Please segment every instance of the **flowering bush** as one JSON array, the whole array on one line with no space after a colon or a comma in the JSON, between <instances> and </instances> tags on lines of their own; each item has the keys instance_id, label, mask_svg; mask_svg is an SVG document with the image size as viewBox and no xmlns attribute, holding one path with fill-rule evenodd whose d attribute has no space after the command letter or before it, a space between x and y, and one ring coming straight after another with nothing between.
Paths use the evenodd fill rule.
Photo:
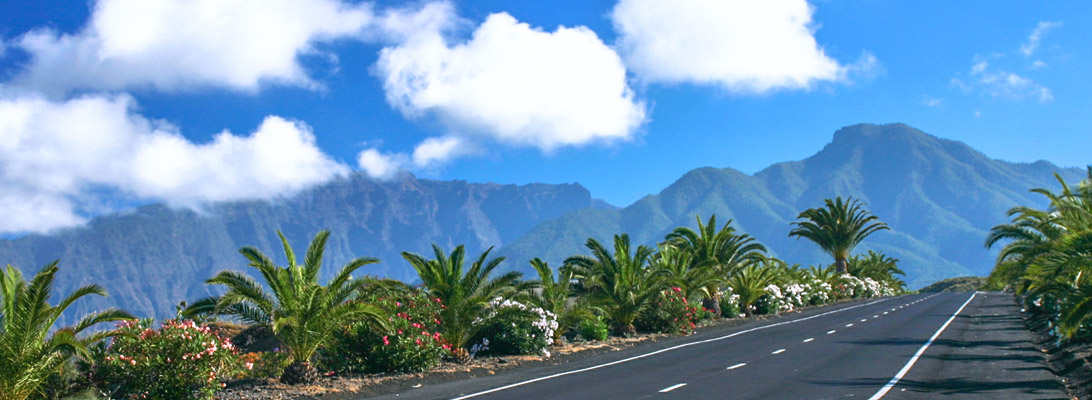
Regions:
<instances>
[{"instance_id":1,"label":"flowering bush","mask_svg":"<svg viewBox=\"0 0 1092 400\"><path fill-rule=\"evenodd\" d=\"M92 368L93 380L113 398L148 399L212 399L215 392L222 385L219 381L222 374L233 368L236 362L236 351L229 339L220 337L205 326L200 326L189 320L168 320L157 330L150 327L151 319L138 322L126 322L119 324L118 329L128 335L115 337L105 351L99 354Z\"/></svg>"},{"instance_id":2,"label":"flowering bush","mask_svg":"<svg viewBox=\"0 0 1092 400\"><path fill-rule=\"evenodd\" d=\"M356 324L348 326L336 335L335 343L323 352L322 360L325 366L332 370L346 372L408 372L425 371L438 365L442 358L451 353L451 347L439 333L441 304L439 299L429 298L424 292L387 299L377 299L374 303L389 314L387 331L383 331L367 324Z\"/></svg>"},{"instance_id":3,"label":"flowering bush","mask_svg":"<svg viewBox=\"0 0 1092 400\"><path fill-rule=\"evenodd\" d=\"M699 317L699 309L690 303L683 294L680 288L675 287L662 292L658 300L641 314L634 323L638 330L649 332L690 334L694 329Z\"/></svg>"},{"instance_id":4,"label":"flowering bush","mask_svg":"<svg viewBox=\"0 0 1092 400\"><path fill-rule=\"evenodd\" d=\"M231 376L236 379L249 378L272 378L279 377L284 370L290 363L291 359L288 353L278 348L273 351L265 352L251 352L239 355L237 364Z\"/></svg>"},{"instance_id":5,"label":"flowering bush","mask_svg":"<svg viewBox=\"0 0 1092 400\"><path fill-rule=\"evenodd\" d=\"M740 316L742 312L740 305L740 297L738 294L734 294L732 288L728 287L721 292L720 311L722 317L727 318L735 318Z\"/></svg>"},{"instance_id":6,"label":"flowering bush","mask_svg":"<svg viewBox=\"0 0 1092 400\"><path fill-rule=\"evenodd\" d=\"M836 287L835 292L839 298L864 298L882 296L892 296L897 294L897 289L889 287L880 282L867 277L862 279L848 274L840 276L841 284Z\"/></svg>"},{"instance_id":7,"label":"flowering bush","mask_svg":"<svg viewBox=\"0 0 1092 400\"><path fill-rule=\"evenodd\" d=\"M557 316L553 313L537 307L532 307L516 301L498 298L489 302L487 314L474 323L484 325L471 340L470 352L473 354L496 355L542 354L549 357L548 346L552 344L554 332L558 327Z\"/></svg>"},{"instance_id":8,"label":"flowering bush","mask_svg":"<svg viewBox=\"0 0 1092 400\"><path fill-rule=\"evenodd\" d=\"M777 285L771 284L764 288L766 293L757 299L753 305L755 315L775 314L785 311L791 311L793 308L792 304L787 300L785 296Z\"/></svg>"}]
</instances>

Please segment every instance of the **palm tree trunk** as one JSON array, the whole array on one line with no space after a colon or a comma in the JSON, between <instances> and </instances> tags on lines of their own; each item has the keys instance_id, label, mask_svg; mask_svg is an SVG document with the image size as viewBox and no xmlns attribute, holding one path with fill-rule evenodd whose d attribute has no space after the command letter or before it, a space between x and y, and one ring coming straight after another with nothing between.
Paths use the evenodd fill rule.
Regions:
<instances>
[{"instance_id":1,"label":"palm tree trunk","mask_svg":"<svg viewBox=\"0 0 1092 400\"><path fill-rule=\"evenodd\" d=\"M716 297L711 298L707 298L703 299L702 307L712 311L714 314L714 319L720 319L721 315L720 300Z\"/></svg>"},{"instance_id":2,"label":"palm tree trunk","mask_svg":"<svg viewBox=\"0 0 1092 400\"><path fill-rule=\"evenodd\" d=\"M845 258L836 258L836 271L838 275L848 274L847 262Z\"/></svg>"}]
</instances>

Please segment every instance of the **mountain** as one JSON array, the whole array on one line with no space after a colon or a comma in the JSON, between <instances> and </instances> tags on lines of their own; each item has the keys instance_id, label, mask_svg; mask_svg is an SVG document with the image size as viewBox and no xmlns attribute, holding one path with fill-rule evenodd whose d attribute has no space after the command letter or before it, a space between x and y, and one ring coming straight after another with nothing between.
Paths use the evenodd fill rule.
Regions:
<instances>
[{"instance_id":1,"label":"mountain","mask_svg":"<svg viewBox=\"0 0 1092 400\"><path fill-rule=\"evenodd\" d=\"M412 282L417 276L400 255L401 250L430 255L432 242L449 250L462 243L472 255L489 247L510 243L540 223L578 209L610 210L614 207L591 196L587 189L577 184L528 184L523 186L422 180L406 174L386 183L357 174L284 199L273 201L228 202L212 205L200 212L157 205L148 205L117 214L94 218L86 226L46 235L32 235L12 240L0 240L0 262L13 264L29 275L51 260L61 259L56 285L57 293L68 293L82 285L96 283L104 285L112 297L75 303L73 312L65 316L70 320L89 311L113 305L122 307L139 316L172 317L178 302L208 296L215 290L202 282L223 269L248 270L246 260L237 250L243 246L255 246L282 264L285 260L276 231L281 229L299 255L304 251L315 233L324 228L332 231L325 254L324 272L331 275L351 258L366 256L379 258L382 263L367 266L360 271Z\"/></svg>"},{"instance_id":2,"label":"mountain","mask_svg":"<svg viewBox=\"0 0 1092 400\"><path fill-rule=\"evenodd\" d=\"M853 196L867 203L865 207L893 228L870 236L856 251L875 249L900 260L907 284L913 289L948 277L989 274L996 256L982 246L989 228L1007 221L1006 210L1017 205L1045 206L1045 201L1028 190L1035 187L1060 188L1052 174L1057 171L1070 183L1085 177L1080 169L1063 169L1044 161L1027 164L994 160L960 142L938 138L903 124L877 125L863 124L841 128L821 151L805 160L775 164L753 175L731 169L701 168L692 170L656 195L649 195L623 209L579 209L539 225L519 239L503 247L499 253L510 257L509 268L526 268L526 260L538 256L555 265L570 255L584 252L583 244L588 237L609 241L613 234L627 232L635 242L653 245L677 226L696 227L695 216L717 215L720 223L733 218L735 227L754 236L787 262L807 265L828 264L832 261L814 243L786 236L801 210L822 206L824 198Z\"/></svg>"}]
</instances>

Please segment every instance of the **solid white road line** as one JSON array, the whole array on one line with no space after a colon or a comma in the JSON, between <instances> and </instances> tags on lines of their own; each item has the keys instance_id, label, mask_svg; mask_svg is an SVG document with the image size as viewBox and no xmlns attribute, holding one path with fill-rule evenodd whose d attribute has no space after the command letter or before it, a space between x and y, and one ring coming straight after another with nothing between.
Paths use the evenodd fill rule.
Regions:
<instances>
[{"instance_id":1,"label":"solid white road line","mask_svg":"<svg viewBox=\"0 0 1092 400\"><path fill-rule=\"evenodd\" d=\"M973 299L979 292L976 291L972 294L933 335L929 339L911 358L895 376L877 392L868 400L877 400L882 398L904 377L930 345L934 342L958 315Z\"/></svg>"},{"instance_id":2,"label":"solid white road line","mask_svg":"<svg viewBox=\"0 0 1092 400\"><path fill-rule=\"evenodd\" d=\"M688 385L685 383L680 383L675 385L659 390L660 393L666 393L679 388Z\"/></svg>"},{"instance_id":3,"label":"solid white road line","mask_svg":"<svg viewBox=\"0 0 1092 400\"><path fill-rule=\"evenodd\" d=\"M726 368L727 370L731 370L736 369L742 367L746 365L746 363L739 363L734 365L733 365Z\"/></svg>"},{"instance_id":4,"label":"solid white road line","mask_svg":"<svg viewBox=\"0 0 1092 400\"><path fill-rule=\"evenodd\" d=\"M805 343L810 342L814 340L814 338L809 338L802 341Z\"/></svg>"},{"instance_id":5,"label":"solid white road line","mask_svg":"<svg viewBox=\"0 0 1092 400\"><path fill-rule=\"evenodd\" d=\"M831 330L827 332L826 333L827 335L832 334L836 332L836 330Z\"/></svg>"},{"instance_id":6,"label":"solid white road line","mask_svg":"<svg viewBox=\"0 0 1092 400\"><path fill-rule=\"evenodd\" d=\"M774 351L770 354L774 354L774 355L782 353L786 351L786 349L781 349Z\"/></svg>"},{"instance_id":7,"label":"solid white road line","mask_svg":"<svg viewBox=\"0 0 1092 400\"><path fill-rule=\"evenodd\" d=\"M830 311L802 318L757 327L718 337L686 343L615 361L584 368L562 372L514 383L499 387L454 398L451 400L463 400L512 388L550 379L594 370L627 362L682 348L726 339L752 332L813 319L828 315L871 305L892 299L884 298L867 303Z\"/></svg>"}]
</instances>

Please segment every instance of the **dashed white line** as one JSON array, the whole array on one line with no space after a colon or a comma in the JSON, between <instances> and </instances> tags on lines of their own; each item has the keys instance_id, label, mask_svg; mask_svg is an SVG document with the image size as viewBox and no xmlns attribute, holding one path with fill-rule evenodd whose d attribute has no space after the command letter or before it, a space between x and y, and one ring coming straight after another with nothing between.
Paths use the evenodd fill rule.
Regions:
<instances>
[{"instance_id":1,"label":"dashed white line","mask_svg":"<svg viewBox=\"0 0 1092 400\"><path fill-rule=\"evenodd\" d=\"M845 327L851 327L855 324L852 323L848 323L850 324L846 324Z\"/></svg>"},{"instance_id":2,"label":"dashed white line","mask_svg":"<svg viewBox=\"0 0 1092 400\"><path fill-rule=\"evenodd\" d=\"M662 393L666 393L679 388L688 385L685 383L680 383L675 385L659 390L661 391L658 392Z\"/></svg>"},{"instance_id":3,"label":"dashed white line","mask_svg":"<svg viewBox=\"0 0 1092 400\"><path fill-rule=\"evenodd\" d=\"M827 335L832 334L836 332L836 330L831 330L827 332L826 333Z\"/></svg>"},{"instance_id":4,"label":"dashed white line","mask_svg":"<svg viewBox=\"0 0 1092 400\"><path fill-rule=\"evenodd\" d=\"M733 365L726 368L727 370L731 370L736 369L742 367L746 365L746 363L739 363L734 365Z\"/></svg>"},{"instance_id":5,"label":"dashed white line","mask_svg":"<svg viewBox=\"0 0 1092 400\"><path fill-rule=\"evenodd\" d=\"M879 318L879 315L875 315L871 318L875 318L873 319L878 318Z\"/></svg>"},{"instance_id":6,"label":"dashed white line","mask_svg":"<svg viewBox=\"0 0 1092 400\"><path fill-rule=\"evenodd\" d=\"M802 341L805 343L810 342L814 340L814 338L809 338Z\"/></svg>"},{"instance_id":7,"label":"dashed white line","mask_svg":"<svg viewBox=\"0 0 1092 400\"><path fill-rule=\"evenodd\" d=\"M861 319L860 322L867 322L867 319Z\"/></svg>"},{"instance_id":8,"label":"dashed white line","mask_svg":"<svg viewBox=\"0 0 1092 400\"><path fill-rule=\"evenodd\" d=\"M786 349L781 349L774 351L770 354L774 354L774 355L782 353L786 351Z\"/></svg>"},{"instance_id":9,"label":"dashed white line","mask_svg":"<svg viewBox=\"0 0 1092 400\"><path fill-rule=\"evenodd\" d=\"M886 311L882 313L885 315L886 315L889 313Z\"/></svg>"},{"instance_id":10,"label":"dashed white line","mask_svg":"<svg viewBox=\"0 0 1092 400\"><path fill-rule=\"evenodd\" d=\"M569 375L600 369L652 356L674 350L691 346L718 341L761 330L805 321L870 305L889 300L891 298L885 298L870 302L829 311L801 318L756 327L713 338L684 343L670 347L614 361L578 369L571 370L535 378L457 397L451 400L463 400L480 396L534 383Z\"/></svg>"}]
</instances>

